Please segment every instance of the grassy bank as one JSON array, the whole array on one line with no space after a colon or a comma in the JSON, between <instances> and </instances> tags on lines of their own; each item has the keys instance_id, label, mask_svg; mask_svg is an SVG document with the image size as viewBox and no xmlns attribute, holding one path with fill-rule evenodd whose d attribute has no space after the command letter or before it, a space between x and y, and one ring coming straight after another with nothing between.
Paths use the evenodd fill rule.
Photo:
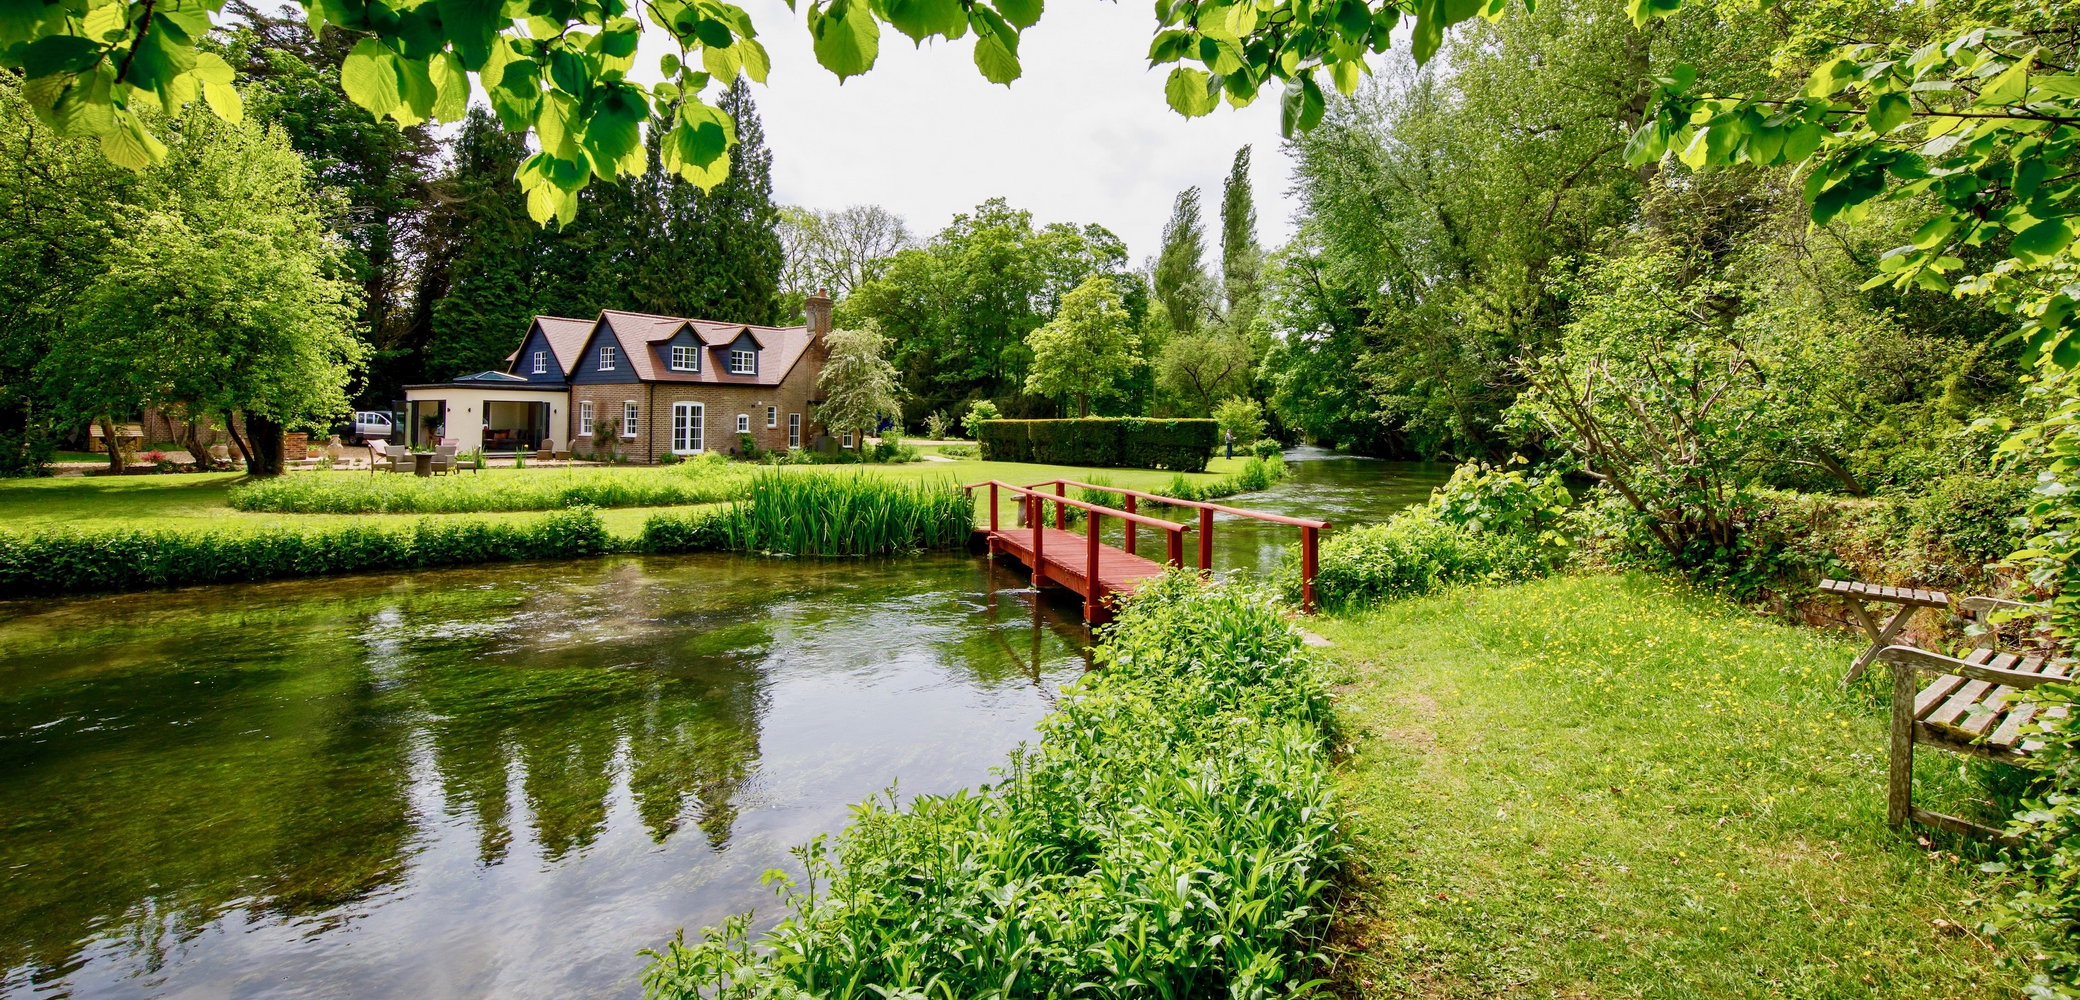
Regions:
<instances>
[{"instance_id":1,"label":"grassy bank","mask_svg":"<svg viewBox=\"0 0 2080 1000\"><path fill-rule=\"evenodd\" d=\"M2022 978L1969 931L1995 887L1970 858L1926 847L1884 824L1886 720L1874 688L1839 694L1835 683L1856 649L1828 634L1769 623L1726 603L1640 575L1551 579L1513 586L1460 590L1316 621L1309 626L1335 642L1342 723L1353 751L1340 780L1354 818L1355 874L1340 933L1346 995L1372 997L2017 997ZM1917 797L1936 808L1965 809L1974 791L1949 755L1922 753Z\"/></svg>"}]
</instances>

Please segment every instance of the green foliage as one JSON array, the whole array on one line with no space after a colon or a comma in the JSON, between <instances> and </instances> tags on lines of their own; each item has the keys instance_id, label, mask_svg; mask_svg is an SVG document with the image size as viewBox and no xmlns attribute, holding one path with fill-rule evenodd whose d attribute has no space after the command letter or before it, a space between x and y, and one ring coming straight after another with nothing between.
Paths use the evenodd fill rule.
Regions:
<instances>
[{"instance_id":1,"label":"green foliage","mask_svg":"<svg viewBox=\"0 0 2080 1000\"><path fill-rule=\"evenodd\" d=\"M1048 464L1169 469L1180 472L1203 472L1215 444L1217 426L1212 420L1186 419L1165 420L1128 417L1067 420L988 420L973 428L984 460Z\"/></svg>"},{"instance_id":2,"label":"green foliage","mask_svg":"<svg viewBox=\"0 0 2080 1000\"><path fill-rule=\"evenodd\" d=\"M962 425L971 437L980 437L980 432L978 425L985 421L1000 419L1001 414L995 403L987 399L978 399L971 404L962 421Z\"/></svg>"},{"instance_id":3,"label":"green foliage","mask_svg":"<svg viewBox=\"0 0 2080 1000\"><path fill-rule=\"evenodd\" d=\"M1176 196L1172 216L1164 227L1162 248L1151 274L1155 298L1161 306L1171 332L1178 335L1196 334L1210 317L1215 306L1215 290L1204 266L1205 242L1198 187L1189 187Z\"/></svg>"},{"instance_id":4,"label":"green foliage","mask_svg":"<svg viewBox=\"0 0 2080 1000\"><path fill-rule=\"evenodd\" d=\"M1259 458L1280 458L1283 454L1284 446L1274 438L1264 437L1255 441L1251 448L1252 456Z\"/></svg>"},{"instance_id":5,"label":"green foliage","mask_svg":"<svg viewBox=\"0 0 2080 1000\"><path fill-rule=\"evenodd\" d=\"M1246 460L1241 469L1234 473L1206 483L1196 483L1181 474L1175 476L1169 484L1152 492L1182 500L1208 501L1245 493L1256 492L1267 489L1286 478L1291 473L1281 457L1254 456Z\"/></svg>"},{"instance_id":6,"label":"green foliage","mask_svg":"<svg viewBox=\"0 0 2080 1000\"><path fill-rule=\"evenodd\" d=\"M347 514L487 512L545 510L583 506L603 508L664 506L720 502L742 494L746 476L730 471L725 460L703 458L668 470L548 469L423 478L409 476L338 473L284 476L235 486L227 500L234 510L253 512Z\"/></svg>"},{"instance_id":7,"label":"green foliage","mask_svg":"<svg viewBox=\"0 0 2080 1000\"><path fill-rule=\"evenodd\" d=\"M1075 401L1079 418L1090 416L1092 399L1120 395L1120 386L1143 362L1128 317L1110 277L1099 275L1088 279L1064 296L1054 318L1027 336L1026 343L1034 358L1025 382L1025 392L1043 396L1067 396Z\"/></svg>"},{"instance_id":8,"label":"green foliage","mask_svg":"<svg viewBox=\"0 0 2080 1000\"><path fill-rule=\"evenodd\" d=\"M973 529L973 501L953 483L902 482L865 474L763 472L758 473L740 499L723 509L653 515L644 526L641 547L649 552L676 552L721 549L806 556L865 556L965 546Z\"/></svg>"},{"instance_id":9,"label":"green foliage","mask_svg":"<svg viewBox=\"0 0 2080 1000\"><path fill-rule=\"evenodd\" d=\"M1327 757L1331 719L1327 690L1283 608L1265 591L1236 583L1208 587L1179 572L1154 582L1126 604L1095 655L1105 667L1073 685L994 788L859 805L833 856L820 839L798 850L809 881L779 883L789 914L753 944L743 917L652 952L644 989L651 1000L863 992L912 995L1043 997L1084 989L1131 996L1305 995L1313 991L1343 847Z\"/></svg>"},{"instance_id":10,"label":"green foliage","mask_svg":"<svg viewBox=\"0 0 2080 1000\"><path fill-rule=\"evenodd\" d=\"M951 429L952 423L943 411L934 411L925 417L923 431L926 438L933 440L943 440Z\"/></svg>"},{"instance_id":11,"label":"green foliage","mask_svg":"<svg viewBox=\"0 0 2080 1000\"><path fill-rule=\"evenodd\" d=\"M1023 417L1035 401L1020 397L1032 358L1025 337L1051 319L1065 296L1095 275L1111 278L1130 327L1138 330L1147 308L1147 284L1130 266L1125 243L1100 225L1036 224L1028 211L1014 209L999 197L960 215L923 245L899 250L839 306L838 325L870 322L892 341L892 359L901 371L907 396L921 412L962 409L970 400L999 400Z\"/></svg>"},{"instance_id":12,"label":"green foliage","mask_svg":"<svg viewBox=\"0 0 2080 1000\"><path fill-rule=\"evenodd\" d=\"M897 372L887 358L888 340L876 331L835 330L826 336L831 350L816 383L825 398L817 407L816 420L832 432L857 431L863 448L865 434L877 426L884 416L900 420L901 410Z\"/></svg>"},{"instance_id":13,"label":"green foliage","mask_svg":"<svg viewBox=\"0 0 2080 1000\"><path fill-rule=\"evenodd\" d=\"M140 589L377 570L395 570L498 561L567 558L604 554L610 546L606 530L595 509L580 506L519 523L427 518L402 529L368 524L311 530L284 528L248 533L198 533L132 529L94 532L70 529L30 536L0 531L0 595L33 596L79 591Z\"/></svg>"},{"instance_id":14,"label":"green foliage","mask_svg":"<svg viewBox=\"0 0 2080 1000\"><path fill-rule=\"evenodd\" d=\"M1424 594L1458 583L1516 580L1546 575L1564 563L1573 546L1563 524L1573 501L1557 473L1536 477L1479 463L1462 464L1427 504L1399 513L1384 523L1336 531L1320 547L1314 590L1317 600L1327 607L1343 607ZM1289 548L1277 578L1289 597L1298 597L1301 583L1298 549Z\"/></svg>"},{"instance_id":15,"label":"green foliage","mask_svg":"<svg viewBox=\"0 0 2080 1000\"><path fill-rule=\"evenodd\" d=\"M1247 397L1231 396L1214 409L1212 416L1225 435L1231 435L1235 444L1246 446L1251 445L1264 433L1266 425L1261 404Z\"/></svg>"}]
</instances>

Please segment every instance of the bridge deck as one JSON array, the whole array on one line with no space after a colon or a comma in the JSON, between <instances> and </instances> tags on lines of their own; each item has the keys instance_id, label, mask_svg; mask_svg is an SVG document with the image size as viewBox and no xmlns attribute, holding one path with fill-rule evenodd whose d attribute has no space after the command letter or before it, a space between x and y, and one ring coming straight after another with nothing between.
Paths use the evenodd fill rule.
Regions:
<instances>
[{"instance_id":1,"label":"bridge deck","mask_svg":"<svg viewBox=\"0 0 2080 1000\"><path fill-rule=\"evenodd\" d=\"M1128 553L1117 547L1100 545L1098 557L1098 576L1100 599L1094 602L1087 577L1088 541L1085 535L1055 528L1044 528L1041 547L1045 565L1034 570L1035 584L1057 584L1085 598L1088 616L1094 625L1110 618L1110 609L1102 600L1102 595L1132 592L1148 579L1159 576L1165 571L1163 563ZM997 529L979 528L977 533L985 539L990 552L1011 554L1029 568L1034 568L1032 528Z\"/></svg>"}]
</instances>

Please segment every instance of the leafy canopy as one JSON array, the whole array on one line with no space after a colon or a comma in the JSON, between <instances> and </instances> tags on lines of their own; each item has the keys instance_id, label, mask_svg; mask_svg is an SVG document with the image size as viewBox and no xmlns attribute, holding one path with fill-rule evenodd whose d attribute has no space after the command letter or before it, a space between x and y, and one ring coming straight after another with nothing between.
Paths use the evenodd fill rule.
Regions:
<instances>
[{"instance_id":1,"label":"leafy canopy","mask_svg":"<svg viewBox=\"0 0 2080 1000\"><path fill-rule=\"evenodd\" d=\"M1026 342L1033 353L1033 362L1025 383L1026 392L1046 396L1068 396L1076 401L1079 417L1089 416L1092 398L1117 395L1119 384L1138 368L1142 361L1125 309L1110 277L1100 275L1089 278L1065 296L1054 318L1027 336Z\"/></svg>"},{"instance_id":2,"label":"leafy canopy","mask_svg":"<svg viewBox=\"0 0 2080 1000\"><path fill-rule=\"evenodd\" d=\"M730 116L701 96L711 85L766 78L771 62L745 9L720 0L644 0L638 13L626 0L300 0L314 34L329 25L358 36L339 73L347 96L370 113L406 124L460 121L476 85L508 128L533 131L540 148L517 168L534 219L569 222L589 181L644 173L642 126L654 111L670 122L662 144L663 167L706 189L723 179L734 137ZM231 63L197 44L217 26L225 0L0 0L0 69L19 72L42 119L69 136L95 138L110 161L139 170L162 159L166 148L136 110L154 104L171 114L199 101L229 122L243 116ZM1424 61L1435 51L1445 25L1480 14L1499 16L1509 0L1399 0L1372 8L1365 2L1160 0L1150 65L1177 63L1164 85L1170 106L1189 117L1210 112L1221 96L1241 107L1272 79L1286 83L1284 129L1312 127L1325 108L1319 74L1350 94L1405 13L1416 18L1415 54ZM1019 39L1042 16L1043 0L788 0L803 12L817 61L842 79L866 73L877 61L883 24L916 42L974 36L973 58L984 79L1006 85L1020 76ZM660 58L664 82L647 86L628 77L645 24L670 35L678 50Z\"/></svg>"}]
</instances>

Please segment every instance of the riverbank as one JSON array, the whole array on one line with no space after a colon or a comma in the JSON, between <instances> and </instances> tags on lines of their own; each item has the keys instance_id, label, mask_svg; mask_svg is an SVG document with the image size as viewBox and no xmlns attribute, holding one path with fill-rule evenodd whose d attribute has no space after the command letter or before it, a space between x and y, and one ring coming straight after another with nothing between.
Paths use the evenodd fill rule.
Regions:
<instances>
[{"instance_id":1,"label":"riverbank","mask_svg":"<svg viewBox=\"0 0 2080 1000\"><path fill-rule=\"evenodd\" d=\"M1977 862L1884 824L1886 714L1873 687L1839 692L1836 681L1856 650L1845 636L1761 620L1738 606L1651 575L1560 577L1511 586L1464 589L1312 621L1308 627L1328 638L1349 754L1338 773L1352 820L1354 874L1341 912L1338 979L1348 996L1981 997L2019 995L2023 977L1971 931L1996 887ZM1948 755L1921 754L1917 795L1962 810L1975 793Z\"/></svg>"},{"instance_id":2,"label":"riverbank","mask_svg":"<svg viewBox=\"0 0 2080 1000\"><path fill-rule=\"evenodd\" d=\"M248 479L241 472L150 476L20 479L0 479L0 523L17 532L35 533L66 527L93 530L121 528L232 531L370 523L408 524L427 516L499 520L527 519L536 516L525 512L461 514L290 514L236 511L229 504L230 490ZM1023 484L1060 478L1108 481L1115 486L1154 491L1168 485L1177 474L1155 470L1088 468L958 459L953 461L884 465L778 467L785 475L843 470L903 481L944 480L971 483L993 478ZM651 513L679 508L627 507L601 510L610 535L633 540ZM1244 468L1245 459L1213 459L1206 473L1185 476L1196 485L1211 484ZM541 469L492 469L458 476L522 477L554 471ZM676 476L671 467L632 467L613 471L634 476ZM369 477L365 472L299 472L292 476ZM1000 497L1001 517L1016 515L1011 497ZM762 466L744 465L746 478ZM978 505L978 521L988 513Z\"/></svg>"}]
</instances>

